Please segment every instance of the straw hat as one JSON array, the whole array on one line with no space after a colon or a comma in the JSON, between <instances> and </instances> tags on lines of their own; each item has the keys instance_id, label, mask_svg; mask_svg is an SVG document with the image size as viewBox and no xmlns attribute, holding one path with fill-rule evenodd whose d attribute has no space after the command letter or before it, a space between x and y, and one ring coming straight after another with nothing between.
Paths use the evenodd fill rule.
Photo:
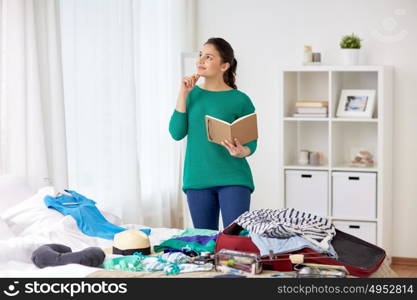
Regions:
<instances>
[{"instance_id":1,"label":"straw hat","mask_svg":"<svg viewBox=\"0 0 417 300\"><path fill-rule=\"evenodd\" d=\"M145 255L149 255L151 251L149 237L143 232L138 230L130 229L114 235L113 248L113 254L129 255L133 255L133 253L137 252L141 253Z\"/></svg>"}]
</instances>

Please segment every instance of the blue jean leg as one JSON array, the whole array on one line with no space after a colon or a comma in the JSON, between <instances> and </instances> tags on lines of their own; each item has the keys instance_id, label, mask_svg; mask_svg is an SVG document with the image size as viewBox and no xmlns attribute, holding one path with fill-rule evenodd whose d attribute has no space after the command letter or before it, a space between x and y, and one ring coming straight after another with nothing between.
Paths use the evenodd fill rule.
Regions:
<instances>
[{"instance_id":1,"label":"blue jean leg","mask_svg":"<svg viewBox=\"0 0 417 300\"><path fill-rule=\"evenodd\" d=\"M218 230L219 210L220 212L218 197L216 188L208 188L206 189L190 189L186 190L187 200L193 223L195 229L196 228Z\"/></svg>"},{"instance_id":2,"label":"blue jean leg","mask_svg":"<svg viewBox=\"0 0 417 300\"><path fill-rule=\"evenodd\" d=\"M245 186L237 185L232 185L230 186L222 186L218 188L218 194L223 223L223 226L226 227L229 225L238 217L243 213L249 210L250 206L251 189Z\"/></svg>"}]
</instances>

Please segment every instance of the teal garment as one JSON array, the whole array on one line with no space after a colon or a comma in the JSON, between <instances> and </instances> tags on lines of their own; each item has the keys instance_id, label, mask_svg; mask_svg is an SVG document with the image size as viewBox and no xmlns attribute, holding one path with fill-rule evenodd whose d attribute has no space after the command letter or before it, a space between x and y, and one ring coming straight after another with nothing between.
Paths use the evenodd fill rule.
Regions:
<instances>
[{"instance_id":1,"label":"teal garment","mask_svg":"<svg viewBox=\"0 0 417 300\"><path fill-rule=\"evenodd\" d=\"M44 202L47 207L51 209L54 209L60 212L64 215L71 215L75 220L80 230L85 234L89 236L112 240L114 239L114 235L128 229L124 228L111 223L106 219L95 205L96 202L72 190L63 190L69 194L64 194L54 197L50 195L46 195L44 198ZM150 229L138 229L149 235L150 233Z\"/></svg>"},{"instance_id":2,"label":"teal garment","mask_svg":"<svg viewBox=\"0 0 417 300\"><path fill-rule=\"evenodd\" d=\"M124 256L107 259L103 262L102 267L107 270L132 271L131 272L139 271L143 271L142 258L135 255L131 255L127 256Z\"/></svg>"},{"instance_id":3,"label":"teal garment","mask_svg":"<svg viewBox=\"0 0 417 300\"><path fill-rule=\"evenodd\" d=\"M114 270L135 272L144 271L149 272L164 271L167 275L174 274L178 274L184 271L209 271L208 266L194 266L190 264L191 258L182 253L168 253L156 256L148 256L137 252L132 255L113 258L108 259L103 262L102 267L107 270Z\"/></svg>"},{"instance_id":4,"label":"teal garment","mask_svg":"<svg viewBox=\"0 0 417 300\"><path fill-rule=\"evenodd\" d=\"M178 235L174 235L172 238L189 236L206 235L214 235L219 233L219 231L207 229L193 228L186 228L182 233Z\"/></svg>"},{"instance_id":5,"label":"teal garment","mask_svg":"<svg viewBox=\"0 0 417 300\"><path fill-rule=\"evenodd\" d=\"M249 236L249 231L245 229L244 229L239 232L239 236Z\"/></svg>"},{"instance_id":6,"label":"teal garment","mask_svg":"<svg viewBox=\"0 0 417 300\"><path fill-rule=\"evenodd\" d=\"M193 251L199 254L202 252L207 252L214 253L215 246L216 244L216 240L211 240L204 244L202 244L196 241L191 241L176 239L186 237L207 236L214 236L219 234L219 231L207 229L191 228L186 228L181 234L172 236L170 239L166 240L159 245L154 245L154 252L159 252L170 249L182 250Z\"/></svg>"},{"instance_id":7,"label":"teal garment","mask_svg":"<svg viewBox=\"0 0 417 300\"><path fill-rule=\"evenodd\" d=\"M173 139L180 140L187 136L187 144L184 164L183 183L182 190L207 188L216 186L235 185L241 185L249 187L252 194L255 189L251 170L246 158L239 158L232 156L224 146L208 141L207 137L205 121L205 115L209 115L231 123L235 120L241 117L255 112L255 108L250 98L244 93L236 89L225 91L211 91L203 89L196 85L187 96L186 103L186 112L180 112L175 109L171 117L169 125L169 131ZM250 148L250 156L255 152L257 145L257 140L244 144Z\"/></svg>"},{"instance_id":8,"label":"teal garment","mask_svg":"<svg viewBox=\"0 0 417 300\"><path fill-rule=\"evenodd\" d=\"M174 238L166 240L159 245L155 245L154 248L154 252L159 252L163 251L167 249L173 249L182 250L193 251L200 255L201 252L207 252L214 253L216 242L215 240L212 240L203 245L197 242L182 241Z\"/></svg>"}]
</instances>

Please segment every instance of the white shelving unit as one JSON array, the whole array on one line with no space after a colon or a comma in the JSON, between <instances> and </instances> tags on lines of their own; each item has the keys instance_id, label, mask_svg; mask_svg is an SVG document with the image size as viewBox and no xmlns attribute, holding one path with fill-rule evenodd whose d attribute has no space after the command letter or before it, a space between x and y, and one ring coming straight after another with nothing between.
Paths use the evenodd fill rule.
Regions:
<instances>
[{"instance_id":1,"label":"white shelving unit","mask_svg":"<svg viewBox=\"0 0 417 300\"><path fill-rule=\"evenodd\" d=\"M366 240L383 248L390 256L392 245L392 161L393 107L393 68L389 66L301 66L287 68L282 71L281 101L282 107L281 123L282 149L282 162L284 201L286 207L291 206L302 210L309 207L312 212L332 219L337 228ZM337 118L336 113L342 89L376 89L376 104L372 119ZM299 100L328 100L328 118L293 118L292 115L295 111L295 103ZM323 166L298 165L298 154L301 149L323 152L325 157ZM373 153L375 163L373 167L351 167L349 164L353 157L354 149L365 149ZM322 191L323 186L327 192L326 195L315 190ZM317 175L321 180L310 180Z\"/></svg>"}]
</instances>

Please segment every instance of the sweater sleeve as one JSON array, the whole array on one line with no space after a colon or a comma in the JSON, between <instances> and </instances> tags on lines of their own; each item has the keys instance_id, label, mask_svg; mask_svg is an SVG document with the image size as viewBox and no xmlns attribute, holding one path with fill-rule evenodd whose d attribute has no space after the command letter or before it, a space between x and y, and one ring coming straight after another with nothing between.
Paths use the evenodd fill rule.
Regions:
<instances>
[{"instance_id":1,"label":"sweater sleeve","mask_svg":"<svg viewBox=\"0 0 417 300\"><path fill-rule=\"evenodd\" d=\"M248 97L247 96L247 101L245 101L245 103L243 107L242 114L238 117L241 117L255 112L255 108L250 98ZM251 156L256 150L257 146L257 140L253 140L255 141L252 141L243 145L249 147L250 151L250 154L247 156Z\"/></svg>"},{"instance_id":2,"label":"sweater sleeve","mask_svg":"<svg viewBox=\"0 0 417 300\"><path fill-rule=\"evenodd\" d=\"M173 139L178 141L182 139L187 135L188 131L188 121L187 112L180 112L175 109L171 117L169 125L169 131Z\"/></svg>"}]
</instances>

